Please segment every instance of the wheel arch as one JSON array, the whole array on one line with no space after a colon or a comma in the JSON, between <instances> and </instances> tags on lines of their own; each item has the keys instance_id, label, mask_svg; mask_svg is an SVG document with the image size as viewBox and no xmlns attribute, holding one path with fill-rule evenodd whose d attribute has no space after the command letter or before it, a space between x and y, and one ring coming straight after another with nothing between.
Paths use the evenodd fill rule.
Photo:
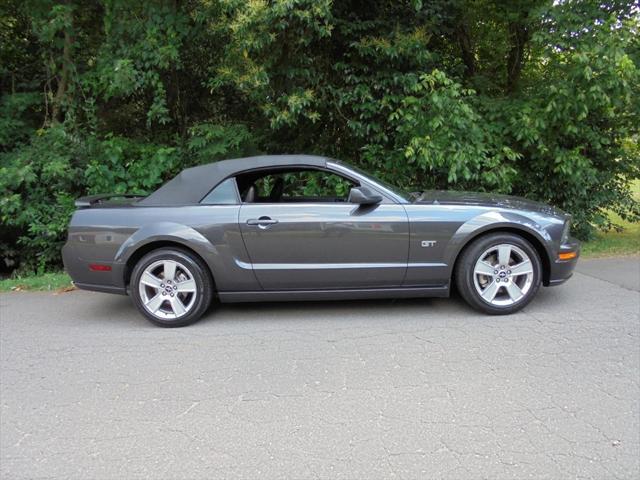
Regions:
<instances>
[{"instance_id":1,"label":"wheel arch","mask_svg":"<svg viewBox=\"0 0 640 480\"><path fill-rule=\"evenodd\" d=\"M538 254L541 261L543 273L542 278L543 285L547 286L549 283L551 268L551 260L542 240L538 235L534 233L529 229L518 224L503 225L485 228L480 231L475 231L467 237L457 250L451 271L451 282L453 282L457 264L466 249L470 247L474 242L482 237L492 234L499 233L508 233L520 236L529 242Z\"/></svg>"},{"instance_id":2,"label":"wheel arch","mask_svg":"<svg viewBox=\"0 0 640 480\"><path fill-rule=\"evenodd\" d=\"M195 257L204 265L212 283L216 292L215 279L210 267L204 258L197 251L185 244L174 240L154 240L140 246L130 254L126 261L123 274L124 276L124 283L127 288L129 284L134 267L144 256L153 251L164 248L172 248L183 251Z\"/></svg>"}]
</instances>

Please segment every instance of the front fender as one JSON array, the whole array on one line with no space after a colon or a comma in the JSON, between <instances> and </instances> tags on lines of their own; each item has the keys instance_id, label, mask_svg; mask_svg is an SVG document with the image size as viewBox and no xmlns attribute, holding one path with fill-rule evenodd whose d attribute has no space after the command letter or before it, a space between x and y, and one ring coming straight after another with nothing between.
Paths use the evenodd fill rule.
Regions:
<instances>
[{"instance_id":1,"label":"front fender","mask_svg":"<svg viewBox=\"0 0 640 480\"><path fill-rule=\"evenodd\" d=\"M515 212L510 212L490 211L477 216L462 224L454 234L451 239L445 250L445 260L447 264L453 267L458 256L464 247L475 238L484 233L495 230L506 229L516 230L533 236L544 248L547 258L542 260L551 260L550 248L553 242L552 237L542 224L531 218Z\"/></svg>"}]
</instances>

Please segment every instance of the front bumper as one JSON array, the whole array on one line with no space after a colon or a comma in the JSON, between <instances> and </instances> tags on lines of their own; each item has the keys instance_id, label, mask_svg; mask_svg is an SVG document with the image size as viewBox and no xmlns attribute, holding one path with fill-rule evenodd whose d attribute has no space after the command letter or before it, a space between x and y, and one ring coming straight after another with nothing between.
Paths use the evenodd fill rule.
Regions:
<instances>
[{"instance_id":1,"label":"front bumper","mask_svg":"<svg viewBox=\"0 0 640 480\"><path fill-rule=\"evenodd\" d=\"M549 275L548 279L545 283L546 286L554 286L559 285L567 281L572 275L580 255L580 250L581 246L579 241L571 237L569 241L561 245L555 259L551 260ZM571 259L564 260L559 257L563 254L576 254Z\"/></svg>"}]
</instances>

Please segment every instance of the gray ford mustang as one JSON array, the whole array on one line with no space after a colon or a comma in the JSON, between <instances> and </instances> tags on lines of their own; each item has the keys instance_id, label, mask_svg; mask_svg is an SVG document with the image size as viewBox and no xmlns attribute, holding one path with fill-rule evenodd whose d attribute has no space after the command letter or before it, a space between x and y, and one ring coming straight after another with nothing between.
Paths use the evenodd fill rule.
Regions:
<instances>
[{"instance_id":1,"label":"gray ford mustang","mask_svg":"<svg viewBox=\"0 0 640 480\"><path fill-rule=\"evenodd\" d=\"M579 243L569 236L570 216L548 205L508 196L443 191L405 192L343 162L317 156L283 155L228 160L187 169L148 196L98 195L78 199L63 252L64 265L78 288L131 295L138 309L153 323L166 327L183 326L194 322L208 309L214 296L221 302L448 296L453 283L469 305L488 314L510 314L528 305L540 287L560 284L572 275L579 253Z\"/></svg>"}]
</instances>

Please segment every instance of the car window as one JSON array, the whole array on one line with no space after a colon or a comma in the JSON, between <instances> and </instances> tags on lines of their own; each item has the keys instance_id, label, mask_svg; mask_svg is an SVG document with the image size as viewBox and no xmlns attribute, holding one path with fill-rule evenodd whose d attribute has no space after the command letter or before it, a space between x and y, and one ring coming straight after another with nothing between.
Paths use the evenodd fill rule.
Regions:
<instances>
[{"instance_id":1,"label":"car window","mask_svg":"<svg viewBox=\"0 0 640 480\"><path fill-rule=\"evenodd\" d=\"M346 178L326 171L316 170L296 170L292 171L266 172L262 175L238 183L245 185L243 201L263 202L270 203L274 202L281 203L306 202L343 202L347 201L350 189L357 184ZM247 193L252 186L255 191L249 195L251 199L247 200Z\"/></svg>"},{"instance_id":2,"label":"car window","mask_svg":"<svg viewBox=\"0 0 640 480\"><path fill-rule=\"evenodd\" d=\"M208 194L201 202L203 204L239 204L235 181L233 178L229 178L221 183Z\"/></svg>"}]
</instances>

